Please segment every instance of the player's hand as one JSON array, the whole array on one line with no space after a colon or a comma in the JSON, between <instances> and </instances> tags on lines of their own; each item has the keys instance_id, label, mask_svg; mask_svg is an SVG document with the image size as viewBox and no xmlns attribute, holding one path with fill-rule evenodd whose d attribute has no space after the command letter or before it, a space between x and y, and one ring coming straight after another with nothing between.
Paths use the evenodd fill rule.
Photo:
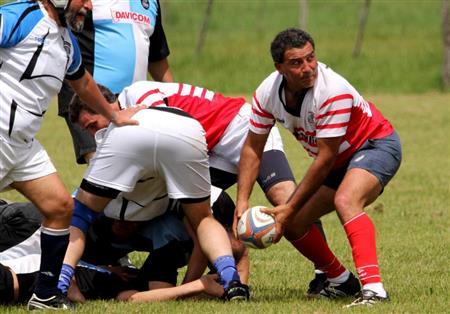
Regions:
<instances>
[{"instance_id":1,"label":"player's hand","mask_svg":"<svg viewBox=\"0 0 450 314\"><path fill-rule=\"evenodd\" d=\"M234 214L232 229L233 234L236 239L239 239L237 230L238 222L242 215L249 207L249 203L247 202L237 202Z\"/></svg>"},{"instance_id":2,"label":"player's hand","mask_svg":"<svg viewBox=\"0 0 450 314\"><path fill-rule=\"evenodd\" d=\"M137 125L140 123L136 120L131 119L131 117L139 111L148 107L144 105L138 105L136 106L130 107L123 110L117 111L114 112L111 120L116 126Z\"/></svg>"},{"instance_id":3,"label":"player's hand","mask_svg":"<svg viewBox=\"0 0 450 314\"><path fill-rule=\"evenodd\" d=\"M224 290L222 286L218 282L219 278L217 274L213 274L211 275L205 275L200 278L200 280L204 288L204 292L208 294L216 297L220 297L224 294Z\"/></svg>"},{"instance_id":4,"label":"player's hand","mask_svg":"<svg viewBox=\"0 0 450 314\"><path fill-rule=\"evenodd\" d=\"M275 218L275 228L276 232L273 239L273 243L275 243L279 242L284 233L285 228L288 221L290 217L293 213L294 212L292 208L285 204L272 208L267 208L261 209L261 212L271 215Z\"/></svg>"},{"instance_id":5,"label":"player's hand","mask_svg":"<svg viewBox=\"0 0 450 314\"><path fill-rule=\"evenodd\" d=\"M131 269L130 267L122 266L108 266L107 268L110 272L114 273L119 276L122 280L128 282L137 278L138 274L137 270L135 269Z\"/></svg>"}]
</instances>

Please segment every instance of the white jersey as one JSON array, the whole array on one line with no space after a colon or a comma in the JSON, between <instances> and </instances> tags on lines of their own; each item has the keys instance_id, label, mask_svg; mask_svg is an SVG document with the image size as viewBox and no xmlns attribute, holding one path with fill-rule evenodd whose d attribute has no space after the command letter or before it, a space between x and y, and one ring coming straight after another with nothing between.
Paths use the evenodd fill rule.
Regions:
<instances>
[{"instance_id":1,"label":"white jersey","mask_svg":"<svg viewBox=\"0 0 450 314\"><path fill-rule=\"evenodd\" d=\"M42 119L53 96L58 93L66 75L81 76L85 69L81 65L81 57L78 45L71 32L67 28L59 27L54 20L50 18L40 2L17 2L0 7L0 138L14 146L30 146L41 124Z\"/></svg>"},{"instance_id":2,"label":"white jersey","mask_svg":"<svg viewBox=\"0 0 450 314\"><path fill-rule=\"evenodd\" d=\"M119 96L120 107L125 108L139 104L144 104L148 106L166 106L178 108L188 113L200 122L206 133L206 140L208 145L210 166L225 171L236 174L242 148L248 132L251 105L246 103L244 98L238 97L228 97L201 87L180 83L166 83L150 81L139 81L125 88ZM283 150L282 140L277 129L273 128L264 150Z\"/></svg>"},{"instance_id":3,"label":"white jersey","mask_svg":"<svg viewBox=\"0 0 450 314\"><path fill-rule=\"evenodd\" d=\"M203 129L198 121L187 116L183 111L172 108L152 108L141 110L132 117L138 121L140 125L119 127L112 124L106 129L96 132L97 150L83 178L89 183L122 192L117 200L112 201L107 210L108 216L119 219L141 221L149 220L160 215L167 209L168 199L202 199L210 196L210 181L207 148ZM127 205L123 202L125 198Z\"/></svg>"},{"instance_id":4,"label":"white jersey","mask_svg":"<svg viewBox=\"0 0 450 314\"><path fill-rule=\"evenodd\" d=\"M282 75L277 71L268 76L260 85L254 94L250 130L258 134L266 134L277 121L292 133L312 158L318 155L317 138L328 138L344 136L335 165L335 167L341 166L368 138L379 138L390 134L394 131L390 124L372 104L368 102L341 76L336 73L327 66L318 62L318 76L313 87L306 92L298 112L294 112L286 106L284 87L285 82Z\"/></svg>"},{"instance_id":5,"label":"white jersey","mask_svg":"<svg viewBox=\"0 0 450 314\"><path fill-rule=\"evenodd\" d=\"M1 252L0 253L0 263L10 268L17 274L23 274L30 273L38 271L40 267L41 249L40 241L41 235L41 230L37 229L31 236L16 245Z\"/></svg>"}]
</instances>

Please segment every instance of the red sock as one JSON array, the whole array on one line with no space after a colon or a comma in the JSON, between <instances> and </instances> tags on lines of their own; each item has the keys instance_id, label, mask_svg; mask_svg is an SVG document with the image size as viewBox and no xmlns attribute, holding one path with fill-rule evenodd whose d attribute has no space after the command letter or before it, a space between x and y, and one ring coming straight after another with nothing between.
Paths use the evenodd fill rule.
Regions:
<instances>
[{"instance_id":1,"label":"red sock","mask_svg":"<svg viewBox=\"0 0 450 314\"><path fill-rule=\"evenodd\" d=\"M344 228L350 243L352 249L352 253L356 269L359 277L363 285L370 283L377 283L381 282L381 278L377 259L375 227L366 213L363 213L353 218L344 224Z\"/></svg>"},{"instance_id":2,"label":"red sock","mask_svg":"<svg viewBox=\"0 0 450 314\"><path fill-rule=\"evenodd\" d=\"M324 238L315 224L312 224L309 230L300 238L291 242L294 247L303 255L314 263L316 269L319 269L325 273L326 273L328 278L334 278L342 274L346 269L333 254L327 244Z\"/></svg>"}]
</instances>

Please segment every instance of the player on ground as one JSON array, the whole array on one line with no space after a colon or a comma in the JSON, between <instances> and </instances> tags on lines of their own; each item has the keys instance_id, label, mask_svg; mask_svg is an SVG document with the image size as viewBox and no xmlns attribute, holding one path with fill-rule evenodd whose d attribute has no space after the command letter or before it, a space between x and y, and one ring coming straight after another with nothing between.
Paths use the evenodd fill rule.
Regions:
<instances>
[{"instance_id":1,"label":"player on ground","mask_svg":"<svg viewBox=\"0 0 450 314\"><path fill-rule=\"evenodd\" d=\"M103 98L91 76L83 68L78 45L67 25L76 30L82 29L85 14L92 8L89 0L40 0L12 3L0 7L0 174L0 190L7 188L14 188L34 203L44 215L42 234L42 262L35 293L29 303L29 309L45 307L67 308L70 304L60 295L56 286L69 234L68 229L73 203L47 154L35 137L52 97L58 93L64 79L69 80L72 87L87 103L118 125L137 123L128 118L140 108L119 114L111 111L107 101Z\"/></svg>"},{"instance_id":2,"label":"player on ground","mask_svg":"<svg viewBox=\"0 0 450 314\"><path fill-rule=\"evenodd\" d=\"M73 267L79 259L83 250L84 235L93 217L122 192L123 197L131 203L144 205L135 212L141 220L148 220L162 214L151 208L155 202L168 196L172 199L179 200L186 216L195 231L202 250L217 270L225 290L225 297L230 300L239 299L248 299L248 287L241 284L236 268L228 236L222 226L212 217L209 204L210 190L209 168L206 143L203 129L197 121L181 110L170 108L150 108L139 112L133 117L141 123L136 126L125 128L117 128L107 122L108 128L99 130L95 135L98 148L81 184L75 200L75 211L72 226L69 246L64 263ZM154 98L162 99L161 94L155 93Z\"/></svg>"},{"instance_id":3,"label":"player on ground","mask_svg":"<svg viewBox=\"0 0 450 314\"><path fill-rule=\"evenodd\" d=\"M91 225L88 233L86 251L81 262L75 269L74 280L69 284L68 299L78 302L96 299L115 299L124 301L141 302L171 300L195 295L204 292L216 297L222 297L223 289L215 280L215 276L205 276L198 280L176 287L177 269L186 265L192 244L180 220L171 213L152 221L131 224L101 216ZM38 274L40 258L40 225L43 217L32 203L7 203L0 199L0 304L15 304L25 302L31 297ZM117 262L118 258L136 249L152 252L140 269L119 266Z\"/></svg>"},{"instance_id":4,"label":"player on ground","mask_svg":"<svg viewBox=\"0 0 450 314\"><path fill-rule=\"evenodd\" d=\"M315 54L314 42L310 35L300 29L287 29L276 36L271 45L271 51L276 70L263 81L254 94L250 130L241 154L239 173L236 221L249 205L248 201L257 175L263 149L270 130L277 121L291 132L314 160L287 203L266 211L276 217L277 242L283 234L293 246L327 274L328 282L321 295L331 298L352 295L360 290L358 281L335 257L312 222L335 209L343 225L351 246L356 269L363 286L360 297L349 306L372 304L390 299L381 282L375 242L375 227L363 208L375 200L399 168L401 159L401 148L399 139L392 126L372 104L364 99L345 79L317 60Z\"/></svg>"},{"instance_id":5,"label":"player on ground","mask_svg":"<svg viewBox=\"0 0 450 314\"><path fill-rule=\"evenodd\" d=\"M240 151L244 143L248 130L251 111L251 105L246 103L245 98L237 98L227 97L204 88L180 83L164 83L148 81L141 81L126 87L119 96L118 103L112 104L114 111L139 104L143 104L151 107L166 106L179 108L188 113L200 122L206 132L206 139L208 147L211 179L212 184L225 190L237 182L237 169L240 156ZM295 180L283 150L283 144L278 129L273 127L264 148L261 167L258 174L258 181L270 202L274 205L284 204L295 189ZM98 128L103 128L108 125L108 121L85 106L75 97L71 104L71 118L74 123L79 122L82 128L87 129L93 136ZM312 296L317 294L323 286L325 279L320 275L311 282L308 291L308 295ZM113 95L108 90L101 88L105 96L109 98ZM157 94L163 94L164 99L156 98ZM321 231L322 229L319 219L317 224Z\"/></svg>"}]
</instances>

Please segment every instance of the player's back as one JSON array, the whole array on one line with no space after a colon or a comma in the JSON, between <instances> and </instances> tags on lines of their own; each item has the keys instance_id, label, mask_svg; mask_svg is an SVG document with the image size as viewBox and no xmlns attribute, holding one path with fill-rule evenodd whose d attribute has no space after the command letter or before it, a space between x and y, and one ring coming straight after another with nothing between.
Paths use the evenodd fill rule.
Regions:
<instances>
[{"instance_id":1,"label":"player's back","mask_svg":"<svg viewBox=\"0 0 450 314\"><path fill-rule=\"evenodd\" d=\"M205 88L181 83L166 83L147 81L140 81L126 88L126 92L130 99L136 104L145 104L151 106L161 105L161 103L155 103L150 96L158 92L165 96L167 106L179 108L188 113L197 120L198 120L206 132L206 138L208 145L208 149L212 149L220 139L228 125L236 116L241 108L246 102L244 98L227 97L209 90Z\"/></svg>"}]
</instances>

